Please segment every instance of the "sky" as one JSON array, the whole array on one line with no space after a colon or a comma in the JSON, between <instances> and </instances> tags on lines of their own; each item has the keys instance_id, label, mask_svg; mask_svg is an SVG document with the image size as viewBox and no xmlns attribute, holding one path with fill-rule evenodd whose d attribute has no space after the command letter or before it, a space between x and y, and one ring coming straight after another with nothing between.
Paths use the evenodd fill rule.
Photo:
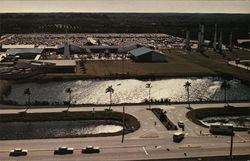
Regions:
<instances>
[{"instance_id":1,"label":"sky","mask_svg":"<svg viewBox=\"0 0 250 161\"><path fill-rule=\"evenodd\" d=\"M170 12L193 13L250 13L250 0L0 0L0 13L8 13L31 12Z\"/></svg>"}]
</instances>

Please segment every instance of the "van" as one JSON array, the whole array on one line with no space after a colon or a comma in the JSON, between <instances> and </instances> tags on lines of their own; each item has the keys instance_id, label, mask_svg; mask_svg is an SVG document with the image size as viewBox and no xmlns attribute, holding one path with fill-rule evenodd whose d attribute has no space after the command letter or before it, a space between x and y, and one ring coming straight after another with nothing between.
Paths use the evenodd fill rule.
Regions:
<instances>
[{"instance_id":1,"label":"van","mask_svg":"<svg viewBox=\"0 0 250 161\"><path fill-rule=\"evenodd\" d=\"M173 137L173 141L176 142L180 142L184 139L184 135L185 136L183 132L176 132L178 133L174 133Z\"/></svg>"}]
</instances>

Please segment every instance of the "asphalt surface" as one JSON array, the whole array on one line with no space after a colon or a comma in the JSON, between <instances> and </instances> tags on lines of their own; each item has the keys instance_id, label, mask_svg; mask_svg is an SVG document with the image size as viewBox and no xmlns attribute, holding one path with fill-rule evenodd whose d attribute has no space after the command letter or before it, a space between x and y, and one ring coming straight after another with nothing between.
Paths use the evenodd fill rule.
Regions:
<instances>
[{"instance_id":1,"label":"asphalt surface","mask_svg":"<svg viewBox=\"0 0 250 161\"><path fill-rule=\"evenodd\" d=\"M145 109L149 106L127 106L125 109L126 112L135 116L141 122L141 128L133 133L127 134L123 143L121 143L121 136L105 137L73 138L43 139L19 140L0 140L0 161L15 160L22 161L26 160L35 161L41 160L46 161L54 161L58 160L62 161L99 160L105 161L108 160L145 160L169 158L184 158L195 157L216 156L229 155L230 145L230 136L216 136L208 134L208 129L195 124L188 120L185 116L188 109L184 108L188 105L158 105L153 107L160 107L167 111L167 115L176 125L178 121L183 121L185 125L185 139L180 143L173 143L172 134L177 131L168 131L155 116L152 112ZM250 135L245 132L237 132L234 138L233 151L233 155L250 155ZM62 155L54 155L53 152L54 148L60 146L74 147L74 154ZM9 151L17 147L29 150L27 156L13 157L9 157ZM97 154L81 154L81 149L89 145L91 145L100 147L101 152ZM66 109L64 108L52 108L48 109L31 109L27 112L58 112ZM106 107L78 107L70 109L70 111L82 111L95 109L95 111L104 109ZM191 106L194 108L217 107L223 107L224 104L197 104ZM1 113L16 113L23 110L1 110ZM250 106L250 103L237 103L232 105L239 107ZM122 107L118 106L112 108L116 111L122 111Z\"/></svg>"}]
</instances>

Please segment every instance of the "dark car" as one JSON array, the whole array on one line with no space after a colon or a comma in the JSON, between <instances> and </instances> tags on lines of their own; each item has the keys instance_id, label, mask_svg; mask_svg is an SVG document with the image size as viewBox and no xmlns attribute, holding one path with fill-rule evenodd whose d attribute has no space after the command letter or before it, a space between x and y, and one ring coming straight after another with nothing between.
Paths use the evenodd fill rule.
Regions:
<instances>
[{"instance_id":1,"label":"dark car","mask_svg":"<svg viewBox=\"0 0 250 161\"><path fill-rule=\"evenodd\" d=\"M73 154L74 149L73 148L63 147L57 147L59 148L55 148L54 153L55 154L60 154L58 155L63 154Z\"/></svg>"},{"instance_id":2,"label":"dark car","mask_svg":"<svg viewBox=\"0 0 250 161\"><path fill-rule=\"evenodd\" d=\"M26 156L28 152L28 150L25 150L20 148L16 148L16 149L10 151L9 157L10 156Z\"/></svg>"},{"instance_id":3,"label":"dark car","mask_svg":"<svg viewBox=\"0 0 250 161\"><path fill-rule=\"evenodd\" d=\"M87 147L82 149L82 153L99 153L100 151L99 147L87 146Z\"/></svg>"}]
</instances>

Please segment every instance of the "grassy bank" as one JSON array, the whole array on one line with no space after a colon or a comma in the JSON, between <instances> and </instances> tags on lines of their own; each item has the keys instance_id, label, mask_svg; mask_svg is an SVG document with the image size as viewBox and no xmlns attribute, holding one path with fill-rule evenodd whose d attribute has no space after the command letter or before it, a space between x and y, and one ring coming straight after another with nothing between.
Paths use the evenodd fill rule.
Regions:
<instances>
[{"instance_id":1,"label":"grassy bank","mask_svg":"<svg viewBox=\"0 0 250 161\"><path fill-rule=\"evenodd\" d=\"M211 49L206 50L203 54L196 52L194 49L190 52L180 49L166 49L161 51L166 54L168 59L168 63L140 63L134 62L130 60L124 61L123 63L119 60L105 60L101 61L95 60L89 60L85 61L86 73L52 73L42 74L31 77L24 79L14 80L20 82L35 81L42 82L51 81L89 79L146 79L169 78L192 77L220 76L228 79L237 78L249 86L250 75L250 71L233 66L228 64L226 60L234 60L239 57L242 60L249 59L249 51L247 51L236 49L232 51L234 52L225 51L221 54L215 52Z\"/></svg>"},{"instance_id":2,"label":"grassy bank","mask_svg":"<svg viewBox=\"0 0 250 161\"><path fill-rule=\"evenodd\" d=\"M217 117L234 116L245 116L250 114L250 107L235 107L231 109L223 108L207 108L197 109L189 111L186 115L188 119L197 124L204 127L209 127L205 125L200 121L201 119L208 117ZM246 128L235 128L235 130L246 130Z\"/></svg>"},{"instance_id":3,"label":"grassy bank","mask_svg":"<svg viewBox=\"0 0 250 161\"><path fill-rule=\"evenodd\" d=\"M32 113L10 114L1 114L0 117L0 121L1 123L8 122L25 122L56 121L64 121L95 120L111 120L120 122L122 126L123 118L123 113L110 111L97 111L93 113L92 111L86 111L84 112L72 112L42 113ZM125 119L125 134L133 132L138 129L139 129L140 125L139 121L133 116L125 113L124 117ZM66 136L69 137L79 137L106 136L110 136L121 135L123 131L118 131L120 132L112 133L91 134L79 135ZM29 138L29 136L23 136L25 137L21 139L35 139L33 138ZM35 138L44 138L44 136L40 135L42 136L38 136ZM18 138L13 138L16 139L20 139Z\"/></svg>"},{"instance_id":4,"label":"grassy bank","mask_svg":"<svg viewBox=\"0 0 250 161\"><path fill-rule=\"evenodd\" d=\"M5 96L9 94L11 90L11 81L5 80L1 80L0 78L0 102L3 98L3 96Z\"/></svg>"}]
</instances>

